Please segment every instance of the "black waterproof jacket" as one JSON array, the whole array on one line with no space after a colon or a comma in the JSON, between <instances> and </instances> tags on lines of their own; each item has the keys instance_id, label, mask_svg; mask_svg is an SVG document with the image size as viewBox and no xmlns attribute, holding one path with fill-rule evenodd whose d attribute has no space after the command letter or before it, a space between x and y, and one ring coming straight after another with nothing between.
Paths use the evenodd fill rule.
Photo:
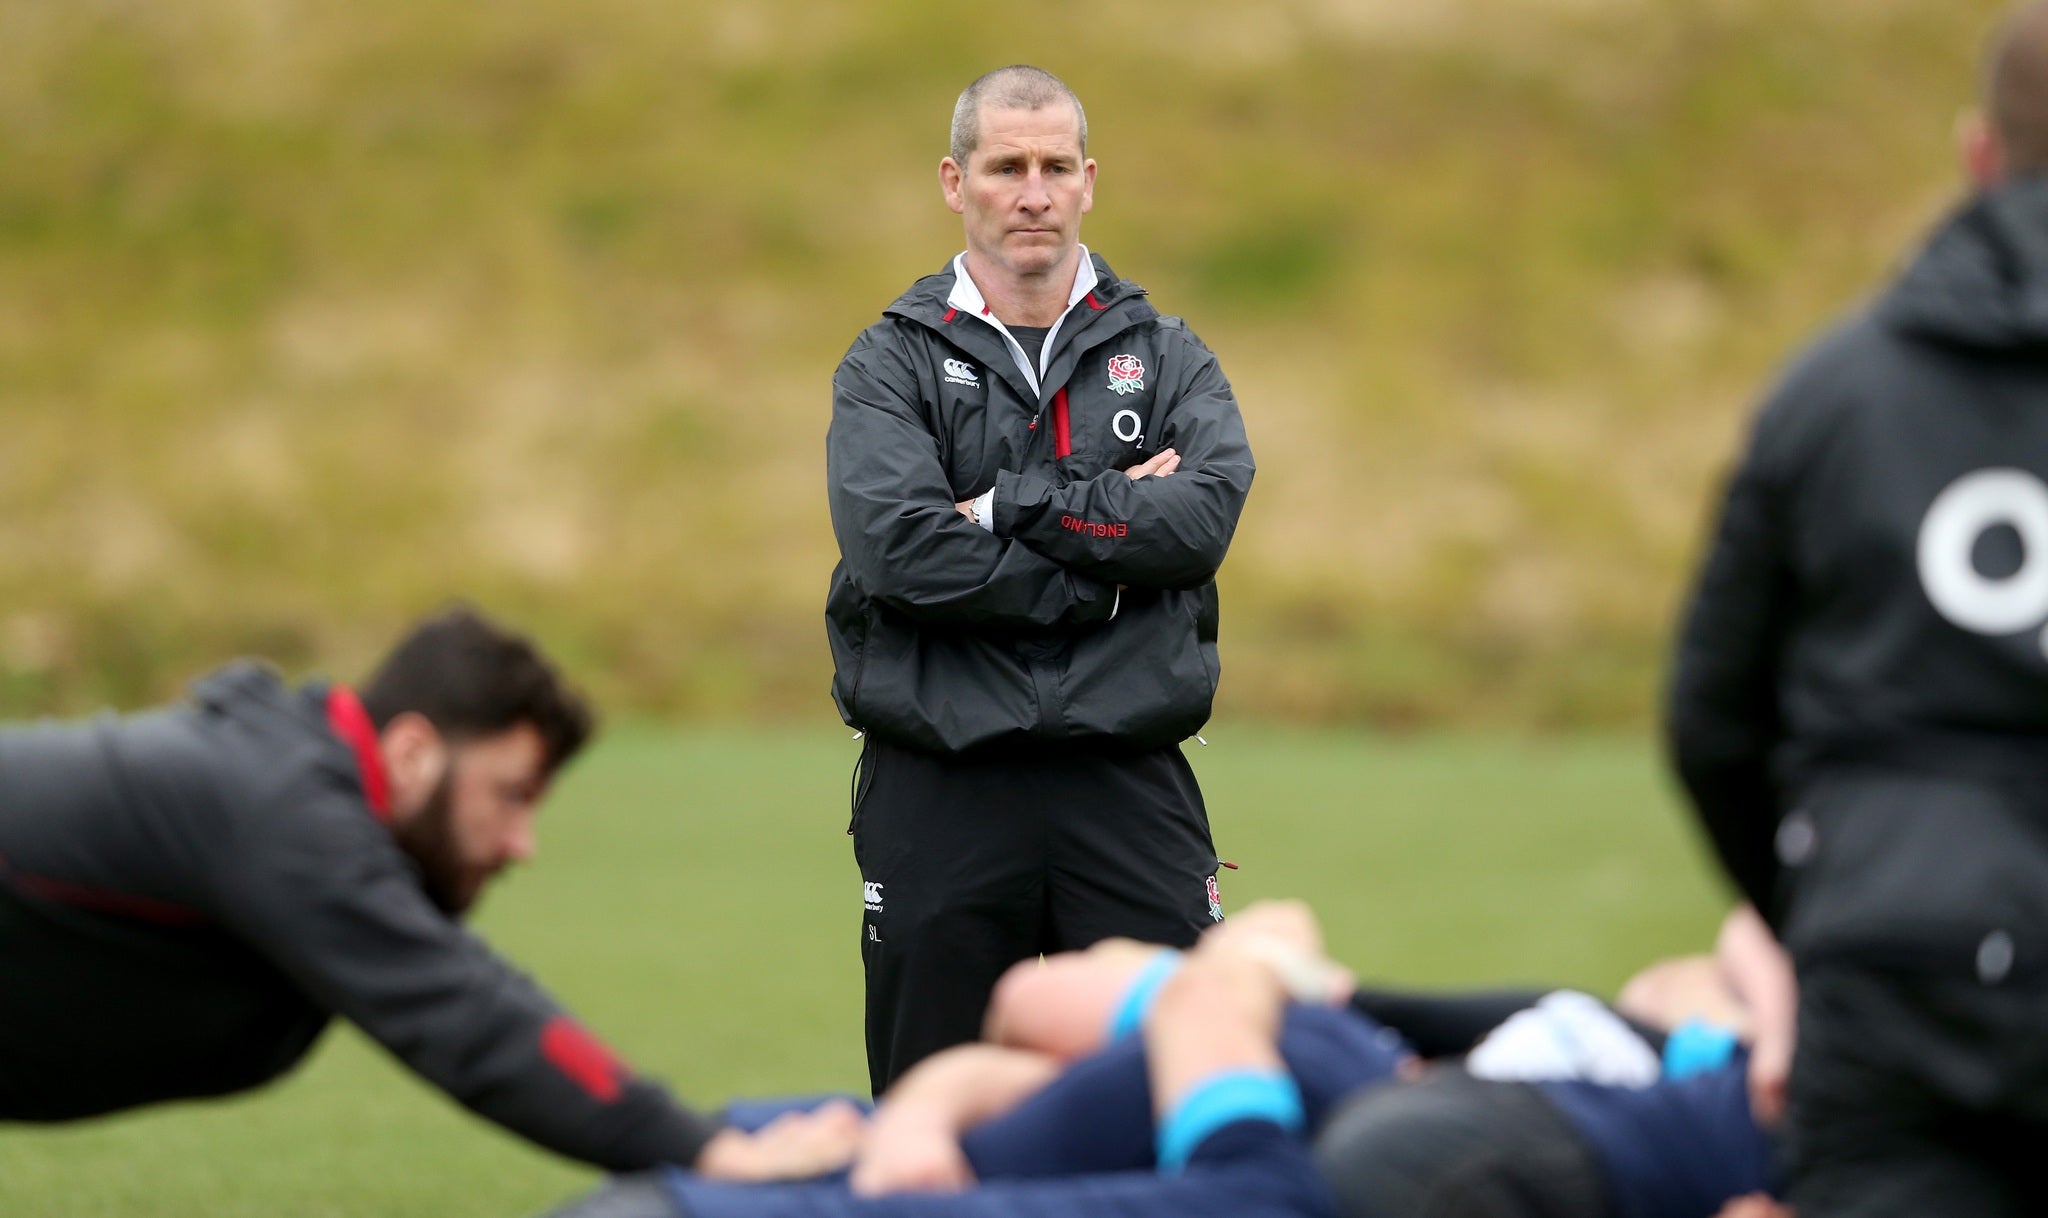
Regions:
<instances>
[{"instance_id":1,"label":"black waterproof jacket","mask_svg":"<svg viewBox=\"0 0 2048 1218\"><path fill-rule=\"evenodd\" d=\"M1878 964L2006 977L2048 977L2048 541L2048 182L2033 179L1974 200L1944 225L1888 295L1818 343L1796 363L1764 408L1732 482L1677 650L1667 726L1677 769L1727 870L1803 960L1839 954Z\"/></svg>"},{"instance_id":2,"label":"black waterproof jacket","mask_svg":"<svg viewBox=\"0 0 2048 1218\"><path fill-rule=\"evenodd\" d=\"M368 718L348 691L315 685L289 690L266 667L234 664L198 684L190 704L144 715L0 729L0 1120L67 1120L164 1100L225 1094L270 1081L300 1060L335 1014L350 1020L416 1072L483 1117L558 1153L616 1171L692 1162L713 1128L631 1073L535 985L429 902L413 865L380 819L382 772Z\"/></svg>"},{"instance_id":3,"label":"black waterproof jacket","mask_svg":"<svg viewBox=\"0 0 2048 1218\"><path fill-rule=\"evenodd\" d=\"M825 616L835 665L834 698L846 723L899 743L941 752L1088 741L1146 749L1192 736L1209 715L1218 677L1216 572L1223 561L1253 477L1254 464L1231 389L1206 345L1096 258L1097 285L1050 336L1034 387L993 322L948 304L955 268L921 279L856 340L836 372L828 448L829 497L841 558L832 578ZM1120 472L1168 447L1183 458L1177 474L1134 482ZM993 534L953 507L994 487Z\"/></svg>"}]
</instances>

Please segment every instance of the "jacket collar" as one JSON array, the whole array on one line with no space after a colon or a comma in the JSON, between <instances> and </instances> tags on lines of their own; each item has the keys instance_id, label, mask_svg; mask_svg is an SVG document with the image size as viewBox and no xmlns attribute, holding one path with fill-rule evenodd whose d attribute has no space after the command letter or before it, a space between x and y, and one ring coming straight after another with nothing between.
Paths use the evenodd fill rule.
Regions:
<instances>
[{"instance_id":1,"label":"jacket collar","mask_svg":"<svg viewBox=\"0 0 2048 1218\"><path fill-rule=\"evenodd\" d=\"M1106 320L1121 328L1157 315L1144 301L1145 289L1120 279L1102 258L1085 248L1067 310L1049 333L1041 351L1039 368L1031 367L1020 345L987 309L986 301L965 271L963 258L957 256L940 272L921 279L884 311L939 331L959 349L976 357L990 372L1014 383L1020 396L1043 404L1065 380L1078 337Z\"/></svg>"},{"instance_id":2,"label":"jacket collar","mask_svg":"<svg viewBox=\"0 0 2048 1218\"><path fill-rule=\"evenodd\" d=\"M1910 333L1952 346L2039 356L2048 352L2048 177L2023 178L1969 200L1944 222L1889 294L1882 306L1893 323Z\"/></svg>"},{"instance_id":3,"label":"jacket collar","mask_svg":"<svg viewBox=\"0 0 2048 1218\"><path fill-rule=\"evenodd\" d=\"M991 326L1000 333L1013 360L1034 393L1038 393L1055 341L1075 308L1091 295L1099 277L1092 256L1084 243L1077 246L1079 254L1077 269L1066 309L1050 329L1040 347L1036 368L1009 328L996 317L967 269L964 251L952 260L954 283L945 303L968 317L977 318Z\"/></svg>"}]
</instances>

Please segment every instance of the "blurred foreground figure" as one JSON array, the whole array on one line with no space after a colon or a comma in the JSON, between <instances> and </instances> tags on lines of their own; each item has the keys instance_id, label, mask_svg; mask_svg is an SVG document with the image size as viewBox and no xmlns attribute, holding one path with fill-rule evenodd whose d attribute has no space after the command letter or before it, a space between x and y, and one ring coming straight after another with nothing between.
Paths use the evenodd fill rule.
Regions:
<instances>
[{"instance_id":1,"label":"blurred foreground figure","mask_svg":"<svg viewBox=\"0 0 2048 1218\"><path fill-rule=\"evenodd\" d=\"M992 984L1012 962L1117 935L1184 946L1222 914L1207 811L1180 744L1207 720L1218 680L1216 577L1253 478L1254 464L1231 389L1210 350L1078 240L1096 177L1080 101L1055 76L1018 65L979 78L958 99L940 179L947 206L963 218L966 249L939 273L921 278L854 342L837 371L827 449L829 503L840 554L826 605L837 708L866 738L850 831L863 882L867 1060L876 1093L926 1054L974 1038Z\"/></svg>"},{"instance_id":2,"label":"blurred foreground figure","mask_svg":"<svg viewBox=\"0 0 2048 1218\"><path fill-rule=\"evenodd\" d=\"M1349 973L1321 958L1319 933L1304 906L1276 902L1252 907L1186 955L1121 940L1015 967L998 986L982 1044L952 1048L921 1062L881 1099L851 1172L806 1183L724 1184L674 1170L625 1176L555 1214L555 1218L1245 1218L1703 1218L1717 1214L1773 1216L1770 1138L1750 1103L1768 1040L1789 1033L1790 966L1747 910L1730 919L1717 957L1664 962L1629 984L1613 1008L1581 993L1490 992L1449 996L1356 989ZM1177 1101L1172 1078L1194 1076L1194 1050L1229 1041L1247 1054L1208 1069L1257 1064L1264 1077L1213 1076Z\"/></svg>"},{"instance_id":3,"label":"blurred foreground figure","mask_svg":"<svg viewBox=\"0 0 2048 1218\"><path fill-rule=\"evenodd\" d=\"M227 1094L269 1082L301 1060L334 1015L347 1018L422 1076L482 1116L561 1154L613 1169L692 1163L707 1171L746 1175L752 1140L680 1108L660 1087L636 1077L540 990L458 922L494 874L533 855L535 815L552 775L584 744L592 713L528 642L461 608L425 621L400 642L361 691L316 682L293 690L259 663L237 662L198 682L188 703L149 714L0 728L0 1120L64 1121L166 1100Z\"/></svg>"},{"instance_id":4,"label":"blurred foreground figure","mask_svg":"<svg viewBox=\"0 0 2048 1218\"><path fill-rule=\"evenodd\" d=\"M1797 964L1801 1002L1787 1136L1793 1202L1802 1217L2048 1214L2048 1174L2036 1163L2048 1125L2048 665L2048 175L2048 5L2028 4L2001 28L1990 56L1985 115L1962 129L1963 157L1977 194L1942 227L1890 291L1804 354L1766 405L1730 487L1677 651L1668 727L1677 766L1726 870L1775 925Z\"/></svg>"},{"instance_id":5,"label":"blurred foreground figure","mask_svg":"<svg viewBox=\"0 0 2048 1218\"><path fill-rule=\"evenodd\" d=\"M962 1046L931 1057L907 1075L877 1111L876 1128L942 1122L937 1149L951 1154L928 1170L899 1159L882 1186L863 1184L864 1163L855 1167L851 1188L843 1176L822 1183L712 1184L675 1170L624 1177L555 1212L553 1218L1301 1218L1337 1218L1336 1203L1302 1143L1304 1096L1275 1042L1283 1038L1286 990L1277 972L1258 956L1221 939L1203 943L1172 976L1152 976L1119 1031L1133 1050L1117 1064L1113 1113L1087 1110L1102 1088L1086 1088L1078 1104L1058 1096L1058 1061L1047 1055L992 1045ZM1032 1117L1020 1130L992 1132L979 1186L967 1176L940 1174L954 1161L966 1170L954 1123L988 1118L1034 1095L1054 1102L1054 1124L1079 1122L1106 1135L1134 1161L1099 1164L1060 1161L1058 1144L1046 1141L1047 1117ZM988 1158L1029 1168L1010 1172ZM908 1153L924 1149L913 1137Z\"/></svg>"}]
</instances>

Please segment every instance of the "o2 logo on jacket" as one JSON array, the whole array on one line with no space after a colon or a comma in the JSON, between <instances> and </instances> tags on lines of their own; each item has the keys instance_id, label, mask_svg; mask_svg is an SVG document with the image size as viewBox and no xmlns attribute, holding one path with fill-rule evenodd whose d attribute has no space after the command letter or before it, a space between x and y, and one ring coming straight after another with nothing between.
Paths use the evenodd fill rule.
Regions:
<instances>
[{"instance_id":1,"label":"o2 logo on jacket","mask_svg":"<svg viewBox=\"0 0 2048 1218\"><path fill-rule=\"evenodd\" d=\"M2048 485L2034 474L2014 467L1978 470L1957 479L1937 495L1922 522L1917 541L1917 562L1922 585L1935 609L1953 625L1982 635L2007 635L2033 629L2048 621ZM2017 533L2022 547L2019 566L2009 574L1992 577L1979 571L1972 555L1988 529L2006 525ZM2042 648L2048 652L2048 635L2043 635Z\"/></svg>"},{"instance_id":2,"label":"o2 logo on jacket","mask_svg":"<svg viewBox=\"0 0 2048 1218\"><path fill-rule=\"evenodd\" d=\"M1144 390L1144 364L1136 355L1120 354L1110 358L1107 363L1108 389L1121 396Z\"/></svg>"}]
</instances>

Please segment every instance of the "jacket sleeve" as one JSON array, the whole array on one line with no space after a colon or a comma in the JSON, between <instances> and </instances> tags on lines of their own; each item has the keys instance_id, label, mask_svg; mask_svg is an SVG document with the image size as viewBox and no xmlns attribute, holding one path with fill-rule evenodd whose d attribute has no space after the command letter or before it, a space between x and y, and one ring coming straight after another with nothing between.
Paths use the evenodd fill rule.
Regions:
<instances>
[{"instance_id":1,"label":"jacket sleeve","mask_svg":"<svg viewBox=\"0 0 2048 1218\"><path fill-rule=\"evenodd\" d=\"M351 1021L420 1076L479 1115L549 1150L614 1172L693 1163L717 1126L677 1104L661 1087L634 1074L528 979L429 902L405 858L355 795L308 779L270 804L272 814L240 829L212 883L216 918L292 979L314 1003Z\"/></svg>"},{"instance_id":2,"label":"jacket sleeve","mask_svg":"<svg viewBox=\"0 0 2048 1218\"><path fill-rule=\"evenodd\" d=\"M1783 444L1774 438L1775 410L1764 412L1748 451L1728 483L1714 536L1680 632L1667 707L1666 737L1674 765L1721 865L1745 897L1768 916L1773 913L1779 866L1774 847L1779 818L1778 798L1771 776L1771 756L1783 733L1778 695L1782 649L1792 609L1793 589L1787 549L1789 538Z\"/></svg>"},{"instance_id":3,"label":"jacket sleeve","mask_svg":"<svg viewBox=\"0 0 2048 1218\"><path fill-rule=\"evenodd\" d=\"M1169 477L1133 480L1119 470L1059 486L1037 476L1004 471L997 476L994 499L994 532L1017 540L1063 567L1108 582L1151 588L1191 588L1212 581L1224 559L1256 471L1234 395L1213 354L1185 329L1175 329L1161 383L1172 385L1158 446L1172 448L1182 457L1179 469Z\"/></svg>"},{"instance_id":4,"label":"jacket sleeve","mask_svg":"<svg viewBox=\"0 0 2048 1218\"><path fill-rule=\"evenodd\" d=\"M922 622L953 626L1049 627L1107 620L1116 605L1114 586L1066 568L1020 543L995 536L961 514L941 463L939 445L910 396L915 377L903 355L863 334L835 373L833 413L827 439L827 472L831 517L846 573L862 594Z\"/></svg>"}]
</instances>

